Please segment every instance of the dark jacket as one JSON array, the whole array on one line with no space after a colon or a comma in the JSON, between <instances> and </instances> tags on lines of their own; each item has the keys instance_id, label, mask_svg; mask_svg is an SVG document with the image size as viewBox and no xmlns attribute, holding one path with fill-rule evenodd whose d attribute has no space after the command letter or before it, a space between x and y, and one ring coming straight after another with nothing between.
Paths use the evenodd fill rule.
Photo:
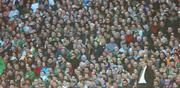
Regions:
<instances>
[{"instance_id":1,"label":"dark jacket","mask_svg":"<svg viewBox=\"0 0 180 88\"><path fill-rule=\"evenodd\" d=\"M150 66L147 66L147 68L145 72L145 79L147 82L147 84L152 86L154 84L155 74L154 72Z\"/></svg>"},{"instance_id":2,"label":"dark jacket","mask_svg":"<svg viewBox=\"0 0 180 88\"><path fill-rule=\"evenodd\" d=\"M145 79L147 83L147 85L146 83L147 87L151 86L151 88L154 84L155 74L151 67L149 66L147 66L145 73ZM140 74L143 69L142 68L139 72L139 80L141 75L142 74Z\"/></svg>"}]
</instances>

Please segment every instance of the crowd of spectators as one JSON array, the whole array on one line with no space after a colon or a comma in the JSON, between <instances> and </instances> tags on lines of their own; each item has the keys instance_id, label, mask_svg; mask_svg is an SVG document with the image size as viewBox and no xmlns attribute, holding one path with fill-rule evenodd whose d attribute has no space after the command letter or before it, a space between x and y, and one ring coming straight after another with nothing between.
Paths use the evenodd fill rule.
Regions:
<instances>
[{"instance_id":1,"label":"crowd of spectators","mask_svg":"<svg viewBox=\"0 0 180 88\"><path fill-rule=\"evenodd\" d=\"M180 10L179 6L180 2L179 0L0 0L0 88L138 88L139 75L142 63L147 64L154 72L155 77L153 84L148 88L180 88Z\"/></svg>"}]
</instances>

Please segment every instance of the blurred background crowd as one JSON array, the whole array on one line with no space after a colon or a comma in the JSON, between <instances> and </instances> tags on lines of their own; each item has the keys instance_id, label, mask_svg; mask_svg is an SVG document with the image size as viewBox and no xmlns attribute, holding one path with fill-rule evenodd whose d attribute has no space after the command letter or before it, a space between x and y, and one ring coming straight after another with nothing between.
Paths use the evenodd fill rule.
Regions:
<instances>
[{"instance_id":1,"label":"blurred background crowd","mask_svg":"<svg viewBox=\"0 0 180 88\"><path fill-rule=\"evenodd\" d=\"M180 0L0 0L0 88L180 88L180 10L179 6L180 4ZM149 75L145 77L145 81L139 82L142 68L147 67Z\"/></svg>"}]
</instances>

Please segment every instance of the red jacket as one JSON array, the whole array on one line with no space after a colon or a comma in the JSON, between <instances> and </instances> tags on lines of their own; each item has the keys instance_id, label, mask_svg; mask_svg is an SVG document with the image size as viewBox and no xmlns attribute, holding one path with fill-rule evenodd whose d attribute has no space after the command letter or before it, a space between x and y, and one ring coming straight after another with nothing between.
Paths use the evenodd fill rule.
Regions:
<instances>
[{"instance_id":1,"label":"red jacket","mask_svg":"<svg viewBox=\"0 0 180 88\"><path fill-rule=\"evenodd\" d=\"M128 35L128 33L125 37L125 42L128 44L132 42L133 40L133 35L131 34Z\"/></svg>"},{"instance_id":2,"label":"red jacket","mask_svg":"<svg viewBox=\"0 0 180 88\"><path fill-rule=\"evenodd\" d=\"M43 67L37 67L34 69L34 73L37 75L39 75L42 68Z\"/></svg>"},{"instance_id":3,"label":"red jacket","mask_svg":"<svg viewBox=\"0 0 180 88\"><path fill-rule=\"evenodd\" d=\"M154 25L152 25L151 28L151 32L153 33L157 33L158 31L158 27Z\"/></svg>"}]
</instances>

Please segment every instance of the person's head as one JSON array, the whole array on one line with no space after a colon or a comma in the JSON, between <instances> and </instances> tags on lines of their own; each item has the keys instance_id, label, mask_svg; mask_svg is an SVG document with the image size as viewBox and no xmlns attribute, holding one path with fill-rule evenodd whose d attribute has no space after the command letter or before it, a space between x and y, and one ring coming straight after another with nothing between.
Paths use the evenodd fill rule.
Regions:
<instances>
[{"instance_id":1,"label":"person's head","mask_svg":"<svg viewBox=\"0 0 180 88\"><path fill-rule=\"evenodd\" d=\"M162 50L160 53L160 58L163 59L165 58L165 54Z\"/></svg>"},{"instance_id":2,"label":"person's head","mask_svg":"<svg viewBox=\"0 0 180 88\"><path fill-rule=\"evenodd\" d=\"M174 81L173 86L173 88L178 88L177 82L176 84Z\"/></svg>"},{"instance_id":3,"label":"person's head","mask_svg":"<svg viewBox=\"0 0 180 88\"><path fill-rule=\"evenodd\" d=\"M178 33L180 33L180 28L177 28Z\"/></svg>"},{"instance_id":4,"label":"person's head","mask_svg":"<svg viewBox=\"0 0 180 88\"><path fill-rule=\"evenodd\" d=\"M84 79L87 81L89 78L89 74L87 72L84 76Z\"/></svg>"},{"instance_id":5,"label":"person's head","mask_svg":"<svg viewBox=\"0 0 180 88\"><path fill-rule=\"evenodd\" d=\"M141 67L143 67L147 66L147 61L146 60L142 60L140 63Z\"/></svg>"},{"instance_id":6,"label":"person's head","mask_svg":"<svg viewBox=\"0 0 180 88\"><path fill-rule=\"evenodd\" d=\"M169 32L167 33L172 33L173 30L172 27L168 27L167 31Z\"/></svg>"},{"instance_id":7,"label":"person's head","mask_svg":"<svg viewBox=\"0 0 180 88\"><path fill-rule=\"evenodd\" d=\"M159 81L158 80L154 80L154 87L160 86L159 85Z\"/></svg>"},{"instance_id":8,"label":"person's head","mask_svg":"<svg viewBox=\"0 0 180 88\"><path fill-rule=\"evenodd\" d=\"M127 66L128 69L131 69L132 68L132 64L130 63L128 63Z\"/></svg>"},{"instance_id":9,"label":"person's head","mask_svg":"<svg viewBox=\"0 0 180 88\"><path fill-rule=\"evenodd\" d=\"M123 85L124 87L128 85L128 81L125 79L123 79L122 83L122 87Z\"/></svg>"},{"instance_id":10,"label":"person's head","mask_svg":"<svg viewBox=\"0 0 180 88\"><path fill-rule=\"evenodd\" d=\"M148 66L152 66L153 64L152 60L148 60Z\"/></svg>"},{"instance_id":11,"label":"person's head","mask_svg":"<svg viewBox=\"0 0 180 88\"><path fill-rule=\"evenodd\" d=\"M78 76L79 81L83 81L83 76L81 75Z\"/></svg>"},{"instance_id":12,"label":"person's head","mask_svg":"<svg viewBox=\"0 0 180 88\"><path fill-rule=\"evenodd\" d=\"M175 79L176 82L179 86L180 84L180 75L177 75Z\"/></svg>"},{"instance_id":13,"label":"person's head","mask_svg":"<svg viewBox=\"0 0 180 88\"><path fill-rule=\"evenodd\" d=\"M170 79L166 78L168 79L165 79L165 86L169 86L170 84Z\"/></svg>"}]
</instances>

